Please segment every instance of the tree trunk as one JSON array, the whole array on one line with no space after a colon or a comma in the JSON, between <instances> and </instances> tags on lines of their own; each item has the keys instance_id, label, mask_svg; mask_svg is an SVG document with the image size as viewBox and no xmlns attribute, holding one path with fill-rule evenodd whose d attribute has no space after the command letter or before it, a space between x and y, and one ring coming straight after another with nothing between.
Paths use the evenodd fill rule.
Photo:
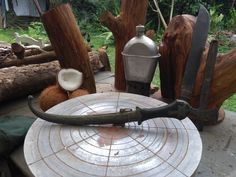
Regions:
<instances>
[{"instance_id":1,"label":"tree trunk","mask_svg":"<svg viewBox=\"0 0 236 177\"><path fill-rule=\"evenodd\" d=\"M195 24L195 19L193 16L185 15L181 15L173 18L165 32L162 43L160 46L160 54L161 52L160 68L161 92L163 98L171 99L175 99L180 97L181 90L181 86L187 60L191 45L192 36L193 28ZM236 61L236 49L235 49L225 55L217 56L210 92L208 99L208 108L215 108L219 109L223 102L228 98L233 95L236 91L236 79L235 75ZM199 107L200 93L203 80L207 55L208 49L207 45L202 57L195 84L192 97L190 100L190 104L194 107Z\"/></svg>"},{"instance_id":2,"label":"tree trunk","mask_svg":"<svg viewBox=\"0 0 236 177\"><path fill-rule=\"evenodd\" d=\"M210 92L209 99L208 107L211 108L220 108L224 101L230 97L235 93L236 93L236 75L235 71L236 65L236 49L232 50L226 54L222 55L218 55L216 62L216 64L214 70L213 80ZM196 85L194 89L193 96L192 104L194 105L198 105L199 101L200 85ZM204 60L199 72L196 82L197 83L202 83L204 67L205 65L205 60Z\"/></svg>"},{"instance_id":3,"label":"tree trunk","mask_svg":"<svg viewBox=\"0 0 236 177\"><path fill-rule=\"evenodd\" d=\"M123 91L125 90L126 86L124 71L122 55L121 54L125 45L131 38L135 36L135 27L140 24L144 24L145 22L146 13L148 5L148 0L122 0L121 3L120 16L119 14L116 18L109 12L105 12L101 17L101 23L105 26L109 28L113 34L115 39L115 45L116 49L115 58L115 85L116 89Z\"/></svg>"},{"instance_id":4,"label":"tree trunk","mask_svg":"<svg viewBox=\"0 0 236 177\"><path fill-rule=\"evenodd\" d=\"M174 17L168 26L164 34L163 40L160 46L161 59L159 60L160 73L161 89L162 97L169 99L174 99L180 97L180 90L182 82L182 78L184 73L185 67L186 62L191 45L192 33L195 17L191 16L183 15Z\"/></svg>"},{"instance_id":5,"label":"tree trunk","mask_svg":"<svg viewBox=\"0 0 236 177\"><path fill-rule=\"evenodd\" d=\"M41 18L48 36L55 51L59 60L60 64L62 68L73 68L78 70L83 73L84 79L82 87L86 89L91 93L95 93L96 91L95 82L92 70L89 62L89 58L85 43L83 38L77 25L76 20L69 4L64 4L59 6L43 14Z\"/></svg>"},{"instance_id":6,"label":"tree trunk","mask_svg":"<svg viewBox=\"0 0 236 177\"><path fill-rule=\"evenodd\" d=\"M13 67L0 69L0 102L4 102L3 101L15 99L20 97L35 93L56 82L56 75L60 68L60 67L57 61L56 61L48 63L40 64L29 65L20 67Z\"/></svg>"}]
</instances>

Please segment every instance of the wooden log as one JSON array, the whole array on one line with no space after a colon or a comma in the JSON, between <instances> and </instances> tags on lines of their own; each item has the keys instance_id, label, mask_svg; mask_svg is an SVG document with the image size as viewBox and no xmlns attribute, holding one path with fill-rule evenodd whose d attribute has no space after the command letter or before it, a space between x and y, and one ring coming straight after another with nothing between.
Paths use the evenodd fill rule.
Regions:
<instances>
[{"instance_id":1,"label":"wooden log","mask_svg":"<svg viewBox=\"0 0 236 177\"><path fill-rule=\"evenodd\" d=\"M12 51L17 57L19 59L23 59L24 57L24 55L25 49L23 45L16 43L12 43L11 45Z\"/></svg>"},{"instance_id":2,"label":"wooden log","mask_svg":"<svg viewBox=\"0 0 236 177\"><path fill-rule=\"evenodd\" d=\"M54 51L53 50L53 49L51 45L46 46L41 49L42 48L36 47L31 47L23 46L22 44L16 43L12 43L11 45L11 49L13 53L17 56L18 59L22 59L28 56L30 56L40 54L44 52Z\"/></svg>"},{"instance_id":3,"label":"wooden log","mask_svg":"<svg viewBox=\"0 0 236 177\"><path fill-rule=\"evenodd\" d=\"M115 40L115 46L116 50L115 57L115 85L116 89L124 91L126 88L126 84L124 72L123 61L121 53L122 52L125 45L131 38L135 36L135 27L140 24L144 24L145 22L146 13L148 5L148 0L122 0L121 3L120 15L116 17L113 16L110 12L106 12L102 15L100 20L102 24L110 29L114 36Z\"/></svg>"},{"instance_id":4,"label":"wooden log","mask_svg":"<svg viewBox=\"0 0 236 177\"><path fill-rule=\"evenodd\" d=\"M184 73L186 61L191 45L192 32L195 19L195 17L187 15L181 15L173 18L169 24L164 34L162 42L160 45L161 58L159 62L160 71L161 91L162 97L169 99L174 99L180 97L180 90L182 82L182 78Z\"/></svg>"},{"instance_id":5,"label":"wooden log","mask_svg":"<svg viewBox=\"0 0 236 177\"><path fill-rule=\"evenodd\" d=\"M53 49L54 48L50 45L47 45L43 47L42 50L47 51L52 51Z\"/></svg>"},{"instance_id":6,"label":"wooden log","mask_svg":"<svg viewBox=\"0 0 236 177\"><path fill-rule=\"evenodd\" d=\"M33 55L37 55L42 53L46 53L47 52L43 50L38 48L29 48L31 49L27 49L24 54L24 57L32 56Z\"/></svg>"},{"instance_id":7,"label":"wooden log","mask_svg":"<svg viewBox=\"0 0 236 177\"><path fill-rule=\"evenodd\" d=\"M56 60L58 58L57 57L54 51L48 52L43 52L37 49L33 50L25 51L25 55L24 59L20 60L13 59L4 61L1 63L0 64L0 68L2 68L14 66L19 66L31 64L37 64L44 63ZM105 50L101 48L102 49L98 49L98 51L92 51L88 53L89 57L89 60L92 67L94 73L98 71L111 71L111 69L109 59L107 54Z\"/></svg>"},{"instance_id":8,"label":"wooden log","mask_svg":"<svg viewBox=\"0 0 236 177\"><path fill-rule=\"evenodd\" d=\"M89 58L85 43L78 26L76 20L74 16L71 8L69 4L62 4L51 10L43 14L41 18L51 43L59 60L59 62L62 68L73 68L78 70L83 73L84 79L82 87L86 89L91 93L95 93L96 91L95 82L92 70L89 62Z\"/></svg>"},{"instance_id":9,"label":"wooden log","mask_svg":"<svg viewBox=\"0 0 236 177\"><path fill-rule=\"evenodd\" d=\"M56 81L56 75L60 68L60 67L57 61L53 61L53 62L41 64L36 64L19 67L13 67L0 69L0 102L1 102L14 99L31 94L36 93L49 85L54 84Z\"/></svg>"},{"instance_id":10,"label":"wooden log","mask_svg":"<svg viewBox=\"0 0 236 177\"><path fill-rule=\"evenodd\" d=\"M103 66L102 71L111 71L111 68L108 56L106 50L106 48L102 48L104 47L98 49L99 57L100 60L104 67Z\"/></svg>"},{"instance_id":11,"label":"wooden log","mask_svg":"<svg viewBox=\"0 0 236 177\"><path fill-rule=\"evenodd\" d=\"M98 72L99 71L111 71L110 63L106 52L104 50L100 49L97 50L99 51L93 51L88 53L91 66L94 73Z\"/></svg>"},{"instance_id":12,"label":"wooden log","mask_svg":"<svg viewBox=\"0 0 236 177\"><path fill-rule=\"evenodd\" d=\"M195 18L191 16L187 15L181 15L173 18L165 32L162 43L160 46L161 57L159 67L160 65L161 92L163 97L167 99L174 99L180 97L182 80L189 51L190 51L192 36L193 28L195 24ZM235 74L236 62L236 48L230 52L226 54L217 56L216 63L214 67L214 71L213 80L211 85L210 94L208 98L208 108L215 108L219 109L224 101L231 96L236 92L236 78ZM200 92L203 80L208 49L208 44L206 44L205 50L202 57L195 84L192 97L190 100L190 104L194 107L198 107L200 98Z\"/></svg>"},{"instance_id":13,"label":"wooden log","mask_svg":"<svg viewBox=\"0 0 236 177\"><path fill-rule=\"evenodd\" d=\"M20 59L15 60L11 60L0 63L0 68L4 68L13 66L17 66L33 64L37 64L49 62L57 59L57 58L54 51L50 51L52 52L47 52L36 55L29 56L24 58L25 59L18 60Z\"/></svg>"},{"instance_id":14,"label":"wooden log","mask_svg":"<svg viewBox=\"0 0 236 177\"><path fill-rule=\"evenodd\" d=\"M224 101L230 97L235 93L236 93L236 75L235 71L236 65L236 49L234 49L229 52L223 55L218 55L216 62L216 64L214 70L213 80L210 92L209 99L208 107L211 108L220 108ZM192 103L194 105L198 105L199 103L200 89L200 85L196 84L195 88L194 89ZM204 57L204 59L201 65L197 78L196 83L202 83L203 76L203 72L205 68L205 61L206 57Z\"/></svg>"},{"instance_id":15,"label":"wooden log","mask_svg":"<svg viewBox=\"0 0 236 177\"><path fill-rule=\"evenodd\" d=\"M13 54L11 48L8 44L5 44L0 42L0 63L4 62L7 58L12 56Z\"/></svg>"}]
</instances>

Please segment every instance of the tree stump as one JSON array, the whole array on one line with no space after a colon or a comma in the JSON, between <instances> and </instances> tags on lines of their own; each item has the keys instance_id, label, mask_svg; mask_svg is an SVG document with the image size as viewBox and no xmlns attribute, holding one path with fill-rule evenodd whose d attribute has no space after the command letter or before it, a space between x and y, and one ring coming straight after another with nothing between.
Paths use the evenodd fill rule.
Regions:
<instances>
[{"instance_id":1,"label":"tree stump","mask_svg":"<svg viewBox=\"0 0 236 177\"><path fill-rule=\"evenodd\" d=\"M165 32L163 38L162 42L160 45L160 49L161 57L159 63L160 71L161 91L162 97L169 99L174 99L180 96L180 90L184 73L185 67L186 62L191 45L192 33L195 17L191 16L186 16L177 16L173 18Z\"/></svg>"},{"instance_id":2,"label":"tree stump","mask_svg":"<svg viewBox=\"0 0 236 177\"><path fill-rule=\"evenodd\" d=\"M162 43L160 46L161 59L160 60L160 69L161 89L162 97L169 99L175 99L180 97L181 87L183 77L188 56L191 46L192 34L195 23L195 17L188 15L180 15L173 18L165 32ZM210 92L208 99L208 108L215 108L219 109L224 101L231 96L236 92L236 76L235 72L236 64L236 48L230 52L226 54L217 56ZM208 44L206 44L205 50L202 57L200 66L198 72L195 85L193 91L192 97L190 100L190 104L194 107L198 107L200 98L200 92L203 80L208 49Z\"/></svg>"},{"instance_id":3,"label":"tree stump","mask_svg":"<svg viewBox=\"0 0 236 177\"><path fill-rule=\"evenodd\" d=\"M82 87L86 89L91 93L95 93L96 91L95 82L92 70L89 62L89 58L85 43L80 31L73 13L71 8L69 4L64 4L59 6L43 14L41 18L51 43L59 60L60 64L62 68L73 68L78 70L83 73L84 80Z\"/></svg>"},{"instance_id":4,"label":"tree stump","mask_svg":"<svg viewBox=\"0 0 236 177\"><path fill-rule=\"evenodd\" d=\"M101 23L105 26L109 28L113 34L115 39L115 46L116 50L115 57L115 85L116 89L123 91L126 89L126 84L124 72L123 61L121 53L122 52L125 45L131 38L135 36L135 27L140 24L144 24L145 22L146 13L148 5L148 0L122 0L121 3L120 13L121 14L116 17L115 17L109 12L108 11L104 13L101 17Z\"/></svg>"}]
</instances>

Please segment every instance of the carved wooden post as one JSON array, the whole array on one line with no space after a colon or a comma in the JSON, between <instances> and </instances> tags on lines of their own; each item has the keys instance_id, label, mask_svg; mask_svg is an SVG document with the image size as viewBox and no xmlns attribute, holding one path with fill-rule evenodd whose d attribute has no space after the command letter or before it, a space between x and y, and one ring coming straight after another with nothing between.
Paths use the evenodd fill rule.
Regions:
<instances>
[{"instance_id":1,"label":"carved wooden post","mask_svg":"<svg viewBox=\"0 0 236 177\"><path fill-rule=\"evenodd\" d=\"M81 34L75 18L71 8L69 4L63 4L43 14L41 18L49 38L59 60L60 64L62 68L73 68L78 70L83 73L84 79L82 87L86 89L91 93L96 92L95 82L92 70L89 62L89 58L85 43L83 38Z\"/></svg>"},{"instance_id":2,"label":"carved wooden post","mask_svg":"<svg viewBox=\"0 0 236 177\"><path fill-rule=\"evenodd\" d=\"M188 15L180 15L173 18L165 32L162 43L160 46L160 51L161 55L160 65L161 92L164 98L172 99L179 98L183 76L188 55L191 45L192 35L193 29L195 22L195 17ZM208 98L208 108L220 108L223 102L228 98L233 95L236 91L236 77L235 73L236 63L236 48L230 52L224 55L217 56L211 88L210 94ZM202 57L200 66L196 80L196 83L193 90L193 94L190 103L192 106L197 107L199 106L200 92L203 80L208 49L208 46L206 46L204 53Z\"/></svg>"},{"instance_id":3,"label":"carved wooden post","mask_svg":"<svg viewBox=\"0 0 236 177\"><path fill-rule=\"evenodd\" d=\"M116 17L113 16L110 12L106 12L102 15L101 19L101 23L105 26L109 28L112 32L114 36L115 40L116 53L115 56L115 85L116 89L124 91L126 87L124 71L122 55L121 54L125 45L131 38L135 36L135 27L140 24L144 24L145 22L146 13L148 5L148 0L122 0L121 3L120 15Z\"/></svg>"},{"instance_id":4,"label":"carved wooden post","mask_svg":"<svg viewBox=\"0 0 236 177\"><path fill-rule=\"evenodd\" d=\"M174 99L180 95L180 90L182 82L182 78L184 74L185 66L188 55L191 45L192 32L194 23L195 17L191 16L186 16L177 16L173 18L165 32L163 38L160 48L161 58L159 62L160 71L161 89L162 97L170 99Z\"/></svg>"}]
</instances>

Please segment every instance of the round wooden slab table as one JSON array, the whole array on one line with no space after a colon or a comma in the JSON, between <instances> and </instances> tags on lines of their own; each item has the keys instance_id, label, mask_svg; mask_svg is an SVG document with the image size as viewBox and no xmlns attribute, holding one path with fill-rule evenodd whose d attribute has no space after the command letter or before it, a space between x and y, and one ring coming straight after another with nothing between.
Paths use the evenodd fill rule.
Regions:
<instances>
[{"instance_id":1,"label":"round wooden slab table","mask_svg":"<svg viewBox=\"0 0 236 177\"><path fill-rule=\"evenodd\" d=\"M125 124L125 127L115 127L111 125L101 126L70 126L51 123L40 119L37 119L29 130L26 137L24 145L24 152L26 161L29 168L35 177L102 177L106 176L113 177L128 176L149 177L147 176L160 177L168 176L171 177L188 177L193 176L200 162L202 151L202 144L200 136L196 128L188 117L181 121L171 118L157 118L143 122L140 126L134 122ZM142 108L148 108L166 105L164 103L151 98L133 94L112 92L108 93L93 94L75 98L64 102L50 109L48 112L51 113L70 115L80 115L117 112L122 108L130 108L135 109L136 105Z\"/></svg>"}]
</instances>

